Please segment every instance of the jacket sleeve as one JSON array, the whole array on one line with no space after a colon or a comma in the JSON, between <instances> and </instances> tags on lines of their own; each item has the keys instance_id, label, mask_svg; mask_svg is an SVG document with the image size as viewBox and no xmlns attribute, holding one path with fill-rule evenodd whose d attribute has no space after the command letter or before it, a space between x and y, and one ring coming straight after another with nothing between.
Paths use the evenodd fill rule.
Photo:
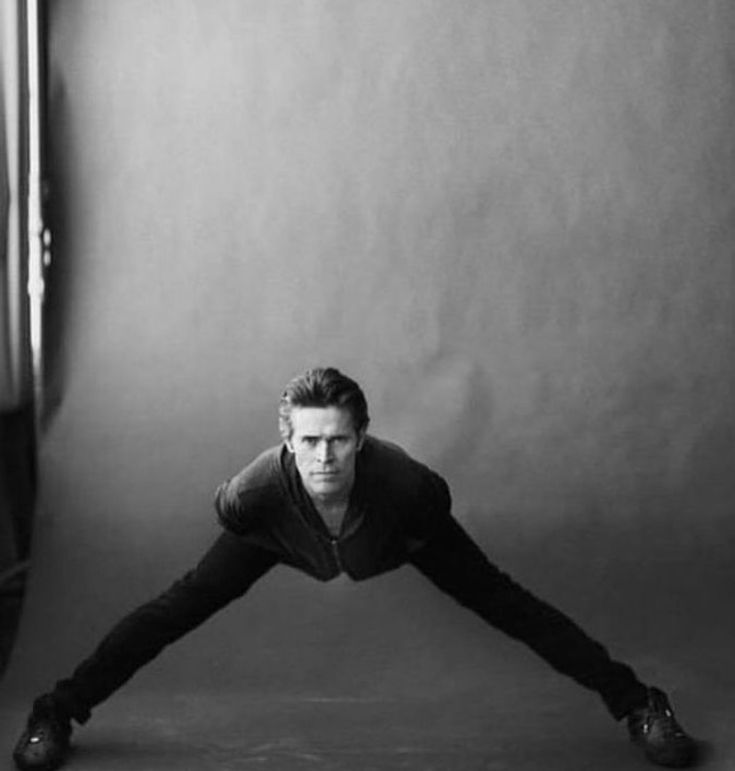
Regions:
<instances>
[{"instance_id":1,"label":"jacket sleeve","mask_svg":"<svg viewBox=\"0 0 735 771\"><path fill-rule=\"evenodd\" d=\"M235 477L221 484L217 489L214 496L214 506L219 522L226 531L242 536L251 533L259 526L260 519L258 502L252 494L244 494L240 489L238 477Z\"/></svg>"},{"instance_id":2,"label":"jacket sleeve","mask_svg":"<svg viewBox=\"0 0 735 771\"><path fill-rule=\"evenodd\" d=\"M409 554L416 552L428 546L438 538L441 539L441 533L446 524L446 520L451 518L451 496L449 488L445 480L433 471L429 471L422 478L418 485L419 489L418 501L414 501L410 507L406 531L407 547Z\"/></svg>"}]
</instances>

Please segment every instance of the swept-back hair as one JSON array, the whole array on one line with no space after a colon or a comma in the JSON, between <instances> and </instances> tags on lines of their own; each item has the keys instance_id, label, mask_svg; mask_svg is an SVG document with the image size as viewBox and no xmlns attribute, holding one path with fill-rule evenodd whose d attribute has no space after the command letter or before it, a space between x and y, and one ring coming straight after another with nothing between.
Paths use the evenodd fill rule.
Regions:
<instances>
[{"instance_id":1,"label":"swept-back hair","mask_svg":"<svg viewBox=\"0 0 735 771\"><path fill-rule=\"evenodd\" d=\"M356 432L360 432L367 428L369 421L367 403L363 392L358 384L334 367L310 369L290 381L283 392L279 405L279 431L284 440L290 438L293 430L291 415L293 409L299 407L339 407L349 409Z\"/></svg>"}]
</instances>

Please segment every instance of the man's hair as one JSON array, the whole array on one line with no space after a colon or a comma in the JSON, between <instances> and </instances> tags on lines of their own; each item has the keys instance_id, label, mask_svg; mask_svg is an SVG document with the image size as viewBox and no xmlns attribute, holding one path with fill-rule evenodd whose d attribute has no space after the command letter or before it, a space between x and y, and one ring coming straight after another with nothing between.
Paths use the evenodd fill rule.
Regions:
<instances>
[{"instance_id":1,"label":"man's hair","mask_svg":"<svg viewBox=\"0 0 735 771\"><path fill-rule=\"evenodd\" d=\"M310 369L290 381L282 394L279 405L279 430L283 439L289 439L293 430L291 419L291 413L294 408L305 407L316 407L320 408L333 407L347 408L350 412L357 434L366 429L369 422L367 403L363 392L358 384L335 368L328 367Z\"/></svg>"}]
</instances>

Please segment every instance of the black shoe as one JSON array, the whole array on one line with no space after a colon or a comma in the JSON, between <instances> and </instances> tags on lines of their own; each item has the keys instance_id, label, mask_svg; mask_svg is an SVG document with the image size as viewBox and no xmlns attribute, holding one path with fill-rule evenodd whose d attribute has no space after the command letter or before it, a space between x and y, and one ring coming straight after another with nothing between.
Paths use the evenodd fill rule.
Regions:
<instances>
[{"instance_id":1,"label":"black shoe","mask_svg":"<svg viewBox=\"0 0 735 771\"><path fill-rule=\"evenodd\" d=\"M60 714L51 697L43 696L35 702L25 730L16 744L13 755L17 768L23 771L51 771L58 768L65 760L70 749L71 724L69 719Z\"/></svg>"},{"instance_id":2,"label":"black shoe","mask_svg":"<svg viewBox=\"0 0 735 771\"><path fill-rule=\"evenodd\" d=\"M681 768L690 766L697 762L698 746L696 741L686 734L676 720L671 706L666 695L657 688L648 688L648 701L644 706L634 709L628 714L627 722L631 740L643 749L648 760L662 766Z\"/></svg>"}]
</instances>

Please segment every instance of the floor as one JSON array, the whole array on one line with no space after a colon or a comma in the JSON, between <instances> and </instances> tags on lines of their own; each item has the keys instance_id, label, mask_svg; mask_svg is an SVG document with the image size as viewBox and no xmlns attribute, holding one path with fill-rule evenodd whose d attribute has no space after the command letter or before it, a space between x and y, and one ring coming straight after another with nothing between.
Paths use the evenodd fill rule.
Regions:
<instances>
[{"instance_id":1,"label":"floor","mask_svg":"<svg viewBox=\"0 0 735 771\"><path fill-rule=\"evenodd\" d=\"M549 712L541 704L525 710L522 704L436 700L358 700L248 699L238 695L206 692L169 694L137 691L100 710L91 724L77 732L71 766L82 771L162 771L173 768L189 771L265 769L269 771L304 771L311 768L332 771L489 771L577 770L614 771L646 767L618 725L608 726L591 714L577 715L574 719L555 709Z\"/></svg>"},{"instance_id":2,"label":"floor","mask_svg":"<svg viewBox=\"0 0 735 771\"><path fill-rule=\"evenodd\" d=\"M492 688L468 688L466 683L454 694L444 690L437 695L370 695L369 687L339 694L332 688L319 692L272 695L251 692L236 681L190 687L190 679L175 666L154 664L148 674L140 675L97 709L88 725L75 728L73 751L68 767L86 771L311 771L455 771L619 771L651 768L627 739L624 726L613 723L595 697L569 685L561 678L530 666L524 656L507 655L501 647L502 662L492 674ZM730 771L735 753L735 733L732 728L732 690L725 684L681 679L689 687L675 695L680 717L691 732L706 739L706 766L713 771ZM0 693L0 757L7 757L20 731L29 703L28 694L17 688L18 660L16 656L13 692ZM11 615L18 606L10 603Z\"/></svg>"}]
</instances>

